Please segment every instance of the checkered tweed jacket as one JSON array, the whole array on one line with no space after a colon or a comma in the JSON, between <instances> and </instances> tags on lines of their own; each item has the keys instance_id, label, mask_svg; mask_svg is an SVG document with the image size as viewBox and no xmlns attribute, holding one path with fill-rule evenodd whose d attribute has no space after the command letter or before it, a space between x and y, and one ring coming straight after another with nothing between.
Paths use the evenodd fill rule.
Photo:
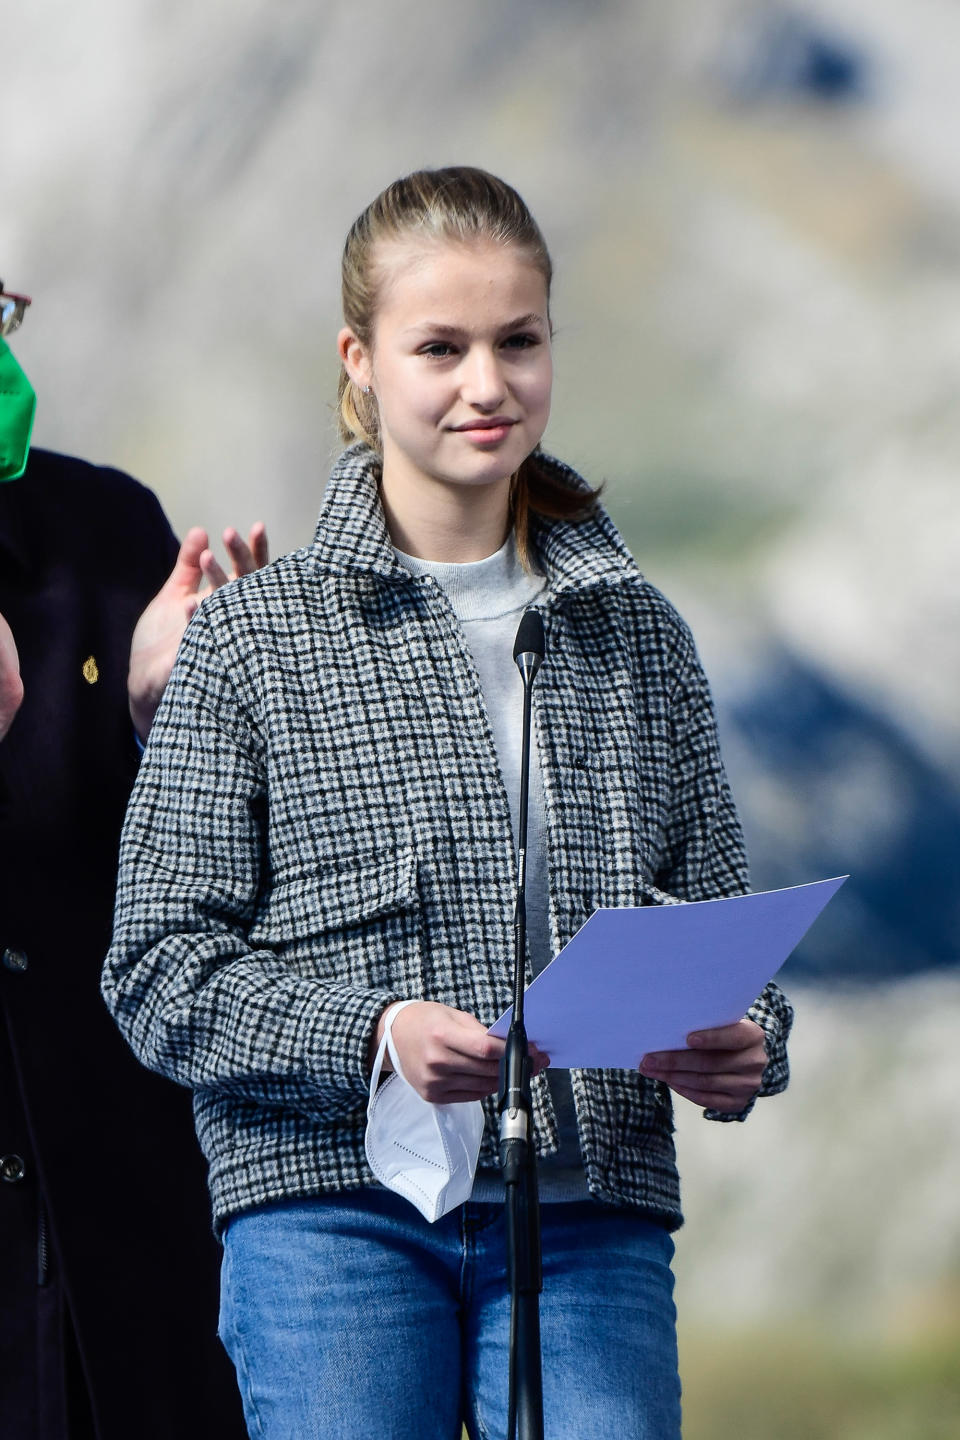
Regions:
<instances>
[{"instance_id":1,"label":"checkered tweed jacket","mask_svg":"<svg viewBox=\"0 0 960 1440\"><path fill-rule=\"evenodd\" d=\"M194 1089L198 1135L207 1158L216 1225L250 1206L371 1184L363 1146L369 1041L379 1015L394 999L421 996L462 1008L490 1024L510 1001L515 865L509 809L476 672L457 619L431 577L414 577L394 560L378 498L375 457L359 445L345 452L333 472L313 544L213 594L191 622L144 756L124 831L114 938L104 973L104 997L142 1062ZM547 806L551 935L558 950L597 908L742 893L747 882L741 833L721 764L710 697L690 634L668 602L644 580L607 514L600 508L580 524L533 519L532 545L549 583L542 604L548 658L535 685L535 716ZM681 1223L669 1090L631 1071L573 1071L578 1127L589 1189L601 1201L638 1208L671 1228ZM785 1086L789 1006L772 984L749 1012L766 1032L769 1060L762 1092ZM543 1076L533 1082L539 1152L555 1150L558 1130ZM496 1165L495 1125L488 1123L480 1164ZM571 487L583 484L566 466L544 459Z\"/></svg>"}]
</instances>

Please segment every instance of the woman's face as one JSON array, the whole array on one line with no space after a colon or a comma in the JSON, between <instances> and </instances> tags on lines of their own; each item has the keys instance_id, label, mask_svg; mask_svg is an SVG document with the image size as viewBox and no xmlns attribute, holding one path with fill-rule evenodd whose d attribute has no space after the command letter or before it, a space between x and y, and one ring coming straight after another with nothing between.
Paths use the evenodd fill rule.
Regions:
<instances>
[{"instance_id":1,"label":"woman's face","mask_svg":"<svg viewBox=\"0 0 960 1440\"><path fill-rule=\"evenodd\" d=\"M489 242L432 242L392 242L377 254L381 290L370 353L355 340L352 351L341 334L341 352L355 380L371 386L378 405L385 484L484 486L508 479L541 440L549 414L552 378L552 359L545 279L520 247Z\"/></svg>"}]
</instances>

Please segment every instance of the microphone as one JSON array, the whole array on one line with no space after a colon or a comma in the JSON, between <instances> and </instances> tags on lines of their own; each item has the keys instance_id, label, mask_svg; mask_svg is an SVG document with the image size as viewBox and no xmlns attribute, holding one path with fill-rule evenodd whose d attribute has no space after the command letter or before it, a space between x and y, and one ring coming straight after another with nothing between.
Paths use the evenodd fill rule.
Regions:
<instances>
[{"instance_id":1,"label":"microphone","mask_svg":"<svg viewBox=\"0 0 960 1440\"><path fill-rule=\"evenodd\" d=\"M519 668L525 685L533 679L544 659L545 653L545 638L543 622L539 611L532 607L525 610L520 622L513 649L513 657Z\"/></svg>"},{"instance_id":2,"label":"microphone","mask_svg":"<svg viewBox=\"0 0 960 1440\"><path fill-rule=\"evenodd\" d=\"M532 697L533 682L546 654L543 620L536 608L527 608L521 619L512 653L523 680L523 709L514 939L514 1008L502 1061L499 1106L499 1155L506 1195L507 1265L511 1303L508 1390L508 1440L543 1440L542 1356L540 1339L539 1298L542 1288L542 1248L535 1148L532 1127L531 1077L524 1019L524 983L526 944L525 884Z\"/></svg>"}]
</instances>

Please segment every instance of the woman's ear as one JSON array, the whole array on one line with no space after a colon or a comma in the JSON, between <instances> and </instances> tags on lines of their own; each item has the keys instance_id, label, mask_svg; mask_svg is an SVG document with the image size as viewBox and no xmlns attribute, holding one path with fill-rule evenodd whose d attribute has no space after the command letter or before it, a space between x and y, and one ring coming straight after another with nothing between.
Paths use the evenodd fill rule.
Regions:
<instances>
[{"instance_id":1,"label":"woman's ear","mask_svg":"<svg viewBox=\"0 0 960 1440\"><path fill-rule=\"evenodd\" d=\"M367 350L363 343L349 327L344 327L339 333L337 343L338 354L349 378L362 390L371 383L372 368Z\"/></svg>"}]
</instances>

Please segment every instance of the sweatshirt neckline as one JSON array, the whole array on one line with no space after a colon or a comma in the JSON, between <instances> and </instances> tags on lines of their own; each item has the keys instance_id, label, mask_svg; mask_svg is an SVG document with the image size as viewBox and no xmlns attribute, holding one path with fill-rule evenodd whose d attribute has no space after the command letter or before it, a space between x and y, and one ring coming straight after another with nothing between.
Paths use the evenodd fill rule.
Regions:
<instances>
[{"instance_id":1,"label":"sweatshirt neckline","mask_svg":"<svg viewBox=\"0 0 960 1440\"><path fill-rule=\"evenodd\" d=\"M546 582L543 577L525 570L519 559L514 534L511 530L503 546L491 555L480 560L468 562L438 562L411 556L394 547L395 559L413 575L419 577L429 576L442 588L459 619L463 621L495 619L523 608L540 594Z\"/></svg>"}]
</instances>

